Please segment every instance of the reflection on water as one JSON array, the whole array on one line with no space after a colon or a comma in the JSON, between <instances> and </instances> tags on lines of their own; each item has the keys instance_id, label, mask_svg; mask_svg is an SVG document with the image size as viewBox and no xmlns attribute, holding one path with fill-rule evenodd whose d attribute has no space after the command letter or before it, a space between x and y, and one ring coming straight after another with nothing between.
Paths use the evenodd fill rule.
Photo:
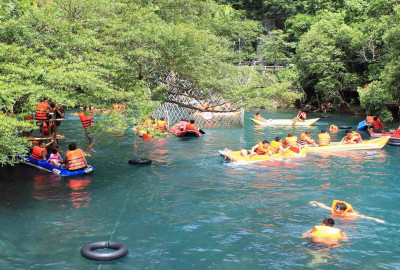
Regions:
<instances>
[{"instance_id":1,"label":"reflection on water","mask_svg":"<svg viewBox=\"0 0 400 270\"><path fill-rule=\"evenodd\" d=\"M400 148L387 147L379 151L360 151L312 154L287 161L274 160L245 165L224 162L216 151L223 149L249 149L260 140L271 140L278 136L283 137L290 132L300 135L304 128L271 128L254 126L247 114L245 128L208 129L203 137L186 139L171 137L158 141L140 142L139 149L134 149L134 135L129 133L124 136L107 136L96 138L96 153L88 160L96 169L93 174L82 177L63 178L23 166L18 166L0 170L0 253L0 269L98 269L100 264L81 258L78 248L86 243L103 240L121 241L130 247L130 254L122 260L101 265L101 269L291 269L315 268L396 269L399 265L398 245L400 188L398 182ZM329 215L329 211L309 206L308 202L313 200L330 204L333 199L346 200L360 213L386 220L387 224L378 224L368 220L336 220L336 226L348 234L349 242L331 250L317 250L300 235ZM66 119L60 131L80 145L88 145L78 119ZM311 130L315 139L320 129L327 129L331 124L355 126L360 118L335 116L331 119L319 122ZM148 158L154 161L149 166L131 165L126 161L134 158ZM269 113L263 117L292 119L295 112ZM341 129L336 135L336 141L345 135ZM64 149L71 141L59 142Z\"/></svg>"}]
</instances>

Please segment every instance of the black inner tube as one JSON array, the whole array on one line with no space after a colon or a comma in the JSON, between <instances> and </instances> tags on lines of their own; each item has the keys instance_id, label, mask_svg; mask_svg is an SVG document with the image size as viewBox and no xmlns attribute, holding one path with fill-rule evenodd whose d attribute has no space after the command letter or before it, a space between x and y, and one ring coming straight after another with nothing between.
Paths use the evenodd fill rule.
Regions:
<instances>
[{"instance_id":1,"label":"black inner tube","mask_svg":"<svg viewBox=\"0 0 400 270\"><path fill-rule=\"evenodd\" d=\"M342 129L352 129L352 126L340 126L337 128Z\"/></svg>"},{"instance_id":2,"label":"black inner tube","mask_svg":"<svg viewBox=\"0 0 400 270\"><path fill-rule=\"evenodd\" d=\"M152 160L146 159L131 159L133 160L129 160L128 163L131 164L151 164L152 162Z\"/></svg>"},{"instance_id":3,"label":"black inner tube","mask_svg":"<svg viewBox=\"0 0 400 270\"><path fill-rule=\"evenodd\" d=\"M124 257L128 252L128 247L122 243L118 242L108 242L105 241L101 242L97 242L91 243L86 245L81 248L81 253L85 258L98 261L108 261L118 259ZM95 251L95 250L99 250L97 249L112 249L116 251L114 251L106 253L100 253Z\"/></svg>"}]
</instances>

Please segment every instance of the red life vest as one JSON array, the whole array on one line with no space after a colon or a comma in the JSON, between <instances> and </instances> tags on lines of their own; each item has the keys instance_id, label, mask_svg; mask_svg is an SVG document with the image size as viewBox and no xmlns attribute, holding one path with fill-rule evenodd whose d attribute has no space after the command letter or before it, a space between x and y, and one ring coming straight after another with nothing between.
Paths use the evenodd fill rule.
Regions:
<instances>
[{"instance_id":1,"label":"red life vest","mask_svg":"<svg viewBox=\"0 0 400 270\"><path fill-rule=\"evenodd\" d=\"M47 112L48 106L49 104L46 102L42 102L36 105L36 112L35 116L36 120L48 120L48 116Z\"/></svg>"},{"instance_id":2,"label":"red life vest","mask_svg":"<svg viewBox=\"0 0 400 270\"><path fill-rule=\"evenodd\" d=\"M254 152L258 154L259 155L266 155L268 150L269 149L264 148L263 143L261 142L259 142L258 147L254 149Z\"/></svg>"},{"instance_id":3,"label":"red life vest","mask_svg":"<svg viewBox=\"0 0 400 270\"><path fill-rule=\"evenodd\" d=\"M93 116L91 114L85 115L85 113L81 112L79 112L78 115L80 118L82 124L84 128L85 129L87 129L93 122L94 124Z\"/></svg>"},{"instance_id":4,"label":"red life vest","mask_svg":"<svg viewBox=\"0 0 400 270\"><path fill-rule=\"evenodd\" d=\"M313 143L312 139L306 134L304 133L302 133L300 137L300 143L303 145L308 145L308 144L312 145Z\"/></svg>"},{"instance_id":5,"label":"red life vest","mask_svg":"<svg viewBox=\"0 0 400 270\"><path fill-rule=\"evenodd\" d=\"M382 123L380 119L376 120L377 121L373 120L371 124L374 130L382 129Z\"/></svg>"},{"instance_id":6,"label":"red life vest","mask_svg":"<svg viewBox=\"0 0 400 270\"><path fill-rule=\"evenodd\" d=\"M47 155L47 151L46 149L36 145L36 146L33 147L32 154L30 156L33 158L40 160L46 160L44 159L43 158L43 154L42 156L43 151L45 152L45 156Z\"/></svg>"},{"instance_id":7,"label":"red life vest","mask_svg":"<svg viewBox=\"0 0 400 270\"><path fill-rule=\"evenodd\" d=\"M80 169L86 167L87 165L84 158L82 151L79 149L78 149L71 151L67 151L66 156L67 154L68 160L68 170L72 171Z\"/></svg>"}]
</instances>

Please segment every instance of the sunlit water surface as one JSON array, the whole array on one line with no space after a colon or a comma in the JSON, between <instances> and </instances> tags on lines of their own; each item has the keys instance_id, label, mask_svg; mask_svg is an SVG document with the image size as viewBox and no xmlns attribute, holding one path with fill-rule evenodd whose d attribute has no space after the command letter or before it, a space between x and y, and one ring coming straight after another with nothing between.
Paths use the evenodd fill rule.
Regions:
<instances>
[{"instance_id":1,"label":"sunlit water surface","mask_svg":"<svg viewBox=\"0 0 400 270\"><path fill-rule=\"evenodd\" d=\"M293 131L298 135L305 128L256 128L249 119L253 114L246 114L245 127L205 130L207 134L199 138L171 138L155 142L140 142L138 154L134 149L134 136L130 131L124 136L106 136L97 138L95 148L97 152L88 160L96 169L93 174L81 177L62 178L22 165L0 169L0 269L300 269L305 268L328 269L400 269L399 227L400 217L400 193L399 168L400 147L387 146L379 151L342 152L334 155L309 155L305 158L285 162L279 161L243 166L223 162L217 151L224 148L235 149L249 148L260 140L283 136ZM345 221L337 220L337 226L349 235L349 243L329 251L320 251L300 236L329 215L329 211L307 205L308 201L315 200L330 205L333 199L347 200L358 212L383 219L388 223L382 224L367 220ZM129 254L124 258L111 262L98 262L87 260L80 255L80 247L86 243L109 240L122 242L129 246ZM77 142L79 146L86 147L87 143L78 118L67 117L60 129L69 138L60 144L63 150L71 142ZM331 119L322 119L310 128L315 138L320 129L326 129L331 124L355 126L362 118L335 114ZM149 166L129 165L127 160L137 157L153 159L153 164ZM277 118L293 118L293 112L263 112L264 117ZM339 141L344 134L341 129L334 138Z\"/></svg>"}]
</instances>

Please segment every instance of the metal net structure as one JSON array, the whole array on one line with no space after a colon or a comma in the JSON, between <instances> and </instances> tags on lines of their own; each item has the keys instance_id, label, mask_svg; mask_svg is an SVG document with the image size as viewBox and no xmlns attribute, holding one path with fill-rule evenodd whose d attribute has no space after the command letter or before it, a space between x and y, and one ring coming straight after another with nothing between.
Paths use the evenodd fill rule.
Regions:
<instances>
[{"instance_id":1,"label":"metal net structure","mask_svg":"<svg viewBox=\"0 0 400 270\"><path fill-rule=\"evenodd\" d=\"M215 128L231 126L244 126L244 109L234 106L230 101L223 98L218 94L196 90L192 90L185 80L181 80L181 81L170 74L168 80L175 82L167 87L167 98L165 99L165 103L159 105L154 112L152 116L158 119L165 118L169 127L171 127L180 121L182 118L195 120L195 125L199 128Z\"/></svg>"}]
</instances>

